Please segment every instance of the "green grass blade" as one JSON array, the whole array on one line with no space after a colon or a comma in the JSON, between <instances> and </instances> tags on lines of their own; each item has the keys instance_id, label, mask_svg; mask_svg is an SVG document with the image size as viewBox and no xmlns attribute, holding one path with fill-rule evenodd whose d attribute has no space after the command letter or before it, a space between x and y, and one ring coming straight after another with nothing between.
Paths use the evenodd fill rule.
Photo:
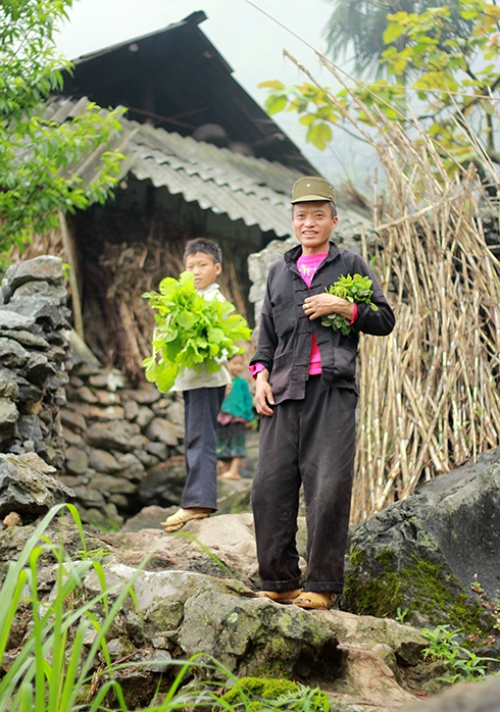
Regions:
<instances>
[{"instance_id":1,"label":"green grass blade","mask_svg":"<svg viewBox=\"0 0 500 712\"><path fill-rule=\"evenodd\" d=\"M43 629L43 625L40 619L38 595L38 559L43 550L42 546L35 546L29 556L29 565L31 573L31 603L33 619L33 635L35 647L35 657L36 661L35 670L35 706L36 712L44 712L45 700L44 701L45 679L45 659L43 653L43 642L44 636Z\"/></svg>"},{"instance_id":2,"label":"green grass blade","mask_svg":"<svg viewBox=\"0 0 500 712\"><path fill-rule=\"evenodd\" d=\"M6 611L2 619L2 623L0 627L0 660L5 652L14 618L23 595L24 587L28 584L29 580L28 574L25 570L21 570L18 575L15 582L13 576L6 586L6 595L1 598L6 599L8 593L9 600L6 606L2 605L5 601L0 599L0 610Z\"/></svg>"},{"instance_id":3,"label":"green grass blade","mask_svg":"<svg viewBox=\"0 0 500 712\"><path fill-rule=\"evenodd\" d=\"M101 587L101 589L104 593L107 590L105 576L103 568L100 562L93 562L93 567L96 574L99 580ZM107 595L105 595L103 599L103 603L105 610L106 617L109 613L109 604Z\"/></svg>"},{"instance_id":4,"label":"green grass blade","mask_svg":"<svg viewBox=\"0 0 500 712\"><path fill-rule=\"evenodd\" d=\"M31 683L25 683L21 685L20 691L20 695L19 712L33 712L33 687Z\"/></svg>"},{"instance_id":5,"label":"green grass blade","mask_svg":"<svg viewBox=\"0 0 500 712\"><path fill-rule=\"evenodd\" d=\"M64 656L66 645L66 632L63 627L63 608L66 597L64 589L68 587L64 585L63 575L64 571L61 556L58 560L57 572L55 588L56 588L56 594L50 608L53 619L52 625L53 635L52 657L48 679L49 692L48 705L48 710L56 710L61 686L63 681L65 661ZM70 590L73 590L74 585L70 585Z\"/></svg>"},{"instance_id":6,"label":"green grass blade","mask_svg":"<svg viewBox=\"0 0 500 712\"><path fill-rule=\"evenodd\" d=\"M76 699L80 691L76 683L78 675L78 668L80 661L83 656L85 635L90 626L90 622L84 620L79 626L73 639L71 652L64 678L64 682L58 703L57 712L72 712Z\"/></svg>"}]
</instances>

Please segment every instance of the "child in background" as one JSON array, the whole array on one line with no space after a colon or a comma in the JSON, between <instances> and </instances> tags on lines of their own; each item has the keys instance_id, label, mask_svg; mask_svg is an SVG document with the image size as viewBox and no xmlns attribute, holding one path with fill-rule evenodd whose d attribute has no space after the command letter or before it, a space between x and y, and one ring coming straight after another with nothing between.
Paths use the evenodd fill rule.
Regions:
<instances>
[{"instance_id":1,"label":"child in background","mask_svg":"<svg viewBox=\"0 0 500 712\"><path fill-rule=\"evenodd\" d=\"M229 369L232 380L232 388L224 400L217 418L217 458L223 461L230 461L229 469L218 476L218 479L236 480L241 479L239 468L241 464L241 459L246 456L245 433L245 427L249 427L254 418L252 399L247 380L240 375L246 367L242 355L236 355L228 361Z\"/></svg>"}]
</instances>

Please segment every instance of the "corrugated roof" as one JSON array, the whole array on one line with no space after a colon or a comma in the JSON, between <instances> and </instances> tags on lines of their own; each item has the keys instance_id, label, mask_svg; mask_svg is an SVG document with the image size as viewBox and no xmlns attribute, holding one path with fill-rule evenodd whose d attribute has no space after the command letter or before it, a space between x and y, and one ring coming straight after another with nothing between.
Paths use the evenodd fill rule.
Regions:
<instances>
[{"instance_id":1,"label":"corrugated roof","mask_svg":"<svg viewBox=\"0 0 500 712\"><path fill-rule=\"evenodd\" d=\"M290 216L290 196L292 185L302 173L277 163L240 154L167 131L120 118L123 129L113 141L113 146L119 146L126 158L122 166L121 178L130 173L139 180L150 180L155 187L166 187L172 195L182 194L187 202L197 202L203 210L211 210L218 214L226 214L233 222L241 218L247 226L258 225L263 232L274 231L280 237L291 235ZM51 102L46 109L45 118L61 122L82 112L88 102L57 99ZM76 169L84 180L91 181L98 171L100 155L105 150L104 146L83 157Z\"/></svg>"},{"instance_id":2,"label":"corrugated roof","mask_svg":"<svg viewBox=\"0 0 500 712\"><path fill-rule=\"evenodd\" d=\"M294 143L234 78L232 68L204 33L199 25L207 18L203 11L197 11L178 22L165 28L86 55L75 60L72 72L63 72L64 82L62 94L75 98L86 97L103 107L122 105L127 108L129 119L164 127L168 131L175 131L183 136L191 136L196 129L209 124L216 124L227 136L216 144L231 147L231 142L244 142L250 146L255 156L279 163L309 175L318 173Z\"/></svg>"}]
</instances>

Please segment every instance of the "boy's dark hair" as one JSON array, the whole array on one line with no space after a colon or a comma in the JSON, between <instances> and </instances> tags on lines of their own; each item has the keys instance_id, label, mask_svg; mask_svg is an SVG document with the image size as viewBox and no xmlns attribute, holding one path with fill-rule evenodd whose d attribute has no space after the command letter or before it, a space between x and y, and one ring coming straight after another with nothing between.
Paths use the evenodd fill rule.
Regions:
<instances>
[{"instance_id":1,"label":"boy's dark hair","mask_svg":"<svg viewBox=\"0 0 500 712\"><path fill-rule=\"evenodd\" d=\"M324 201L330 206L332 219L334 219L338 215L336 206L333 202L329 201ZM292 220L294 216L294 209L295 205L293 203L292 206Z\"/></svg>"},{"instance_id":2,"label":"boy's dark hair","mask_svg":"<svg viewBox=\"0 0 500 712\"><path fill-rule=\"evenodd\" d=\"M213 260L215 264L222 264L222 252L219 246L213 241L203 237L200 237L189 240L186 244L184 254L184 261L191 255L200 252L207 254Z\"/></svg>"}]
</instances>

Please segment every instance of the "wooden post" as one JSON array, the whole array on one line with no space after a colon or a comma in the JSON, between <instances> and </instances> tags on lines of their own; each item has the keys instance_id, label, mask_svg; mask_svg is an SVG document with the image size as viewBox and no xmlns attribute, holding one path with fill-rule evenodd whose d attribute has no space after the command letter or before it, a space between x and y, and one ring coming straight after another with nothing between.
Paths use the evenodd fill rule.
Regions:
<instances>
[{"instance_id":1,"label":"wooden post","mask_svg":"<svg viewBox=\"0 0 500 712\"><path fill-rule=\"evenodd\" d=\"M77 270L78 266L76 248L74 238L69 229L64 213L59 209L59 216L63 245L67 260L70 267L69 274L70 287L72 298L73 315L75 330L80 338L84 341L84 334L80 295L78 283Z\"/></svg>"}]
</instances>

